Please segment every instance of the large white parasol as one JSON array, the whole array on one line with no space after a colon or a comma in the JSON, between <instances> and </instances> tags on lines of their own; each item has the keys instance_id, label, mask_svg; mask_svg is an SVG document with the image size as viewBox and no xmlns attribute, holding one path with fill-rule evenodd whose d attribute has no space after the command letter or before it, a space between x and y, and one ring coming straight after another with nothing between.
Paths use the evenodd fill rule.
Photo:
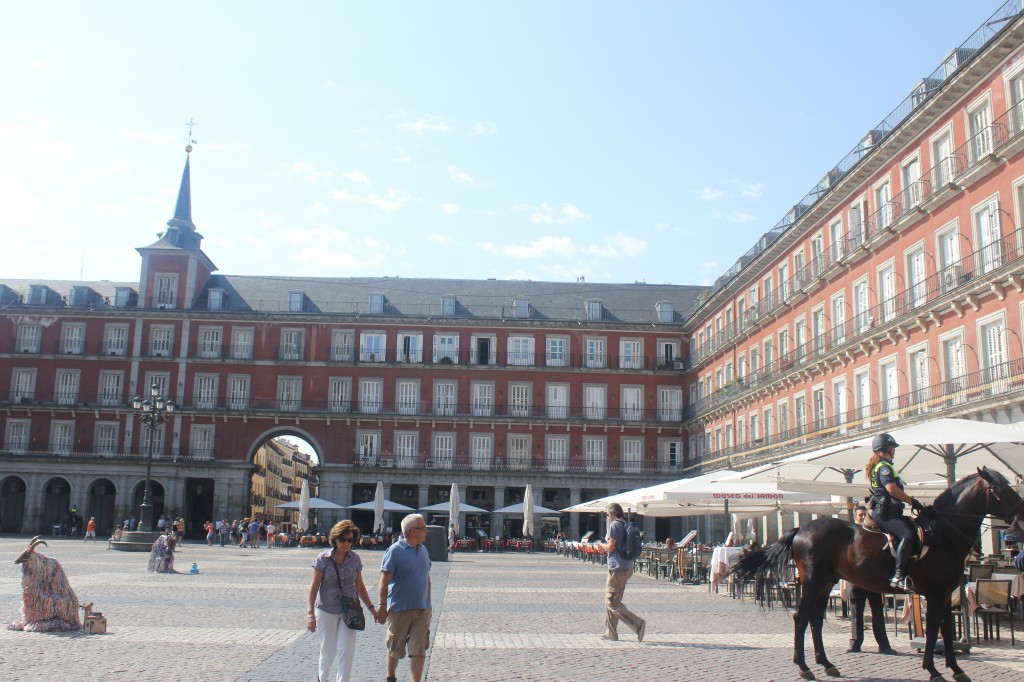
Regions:
<instances>
[{"instance_id":1,"label":"large white parasol","mask_svg":"<svg viewBox=\"0 0 1024 682\"><path fill-rule=\"evenodd\" d=\"M449 500L449 519L457 536L460 532L460 525L459 521L460 507L460 497L458 485L453 482L451 489Z\"/></svg>"},{"instance_id":2,"label":"large white parasol","mask_svg":"<svg viewBox=\"0 0 1024 682\"><path fill-rule=\"evenodd\" d=\"M374 520L373 525L374 533L380 534L384 532L385 526L384 516L385 508L384 490L382 481L378 481L374 499Z\"/></svg>"},{"instance_id":3,"label":"large white parasol","mask_svg":"<svg viewBox=\"0 0 1024 682\"><path fill-rule=\"evenodd\" d=\"M535 505L532 490L532 484L528 483L524 492L523 507L523 537L533 537L534 525Z\"/></svg>"},{"instance_id":4,"label":"large white parasol","mask_svg":"<svg viewBox=\"0 0 1024 682\"><path fill-rule=\"evenodd\" d=\"M299 503L299 511L298 526L300 531L306 531L309 526L310 497L308 481L303 479Z\"/></svg>"}]
</instances>

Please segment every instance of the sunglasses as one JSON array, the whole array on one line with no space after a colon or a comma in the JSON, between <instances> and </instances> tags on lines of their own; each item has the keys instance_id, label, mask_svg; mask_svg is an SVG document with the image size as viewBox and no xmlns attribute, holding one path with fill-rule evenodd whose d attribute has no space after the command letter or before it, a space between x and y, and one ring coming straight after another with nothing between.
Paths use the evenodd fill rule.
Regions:
<instances>
[{"instance_id":1,"label":"sunglasses","mask_svg":"<svg viewBox=\"0 0 1024 682\"><path fill-rule=\"evenodd\" d=\"M350 536L346 537L337 539L337 542L342 543L352 543L354 542L354 538Z\"/></svg>"}]
</instances>

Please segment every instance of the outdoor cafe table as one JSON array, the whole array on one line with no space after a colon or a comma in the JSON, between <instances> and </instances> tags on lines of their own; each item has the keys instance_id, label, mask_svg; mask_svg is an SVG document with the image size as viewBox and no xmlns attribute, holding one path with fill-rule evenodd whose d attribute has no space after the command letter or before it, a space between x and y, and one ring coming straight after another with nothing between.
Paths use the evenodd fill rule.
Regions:
<instances>
[{"instance_id":1,"label":"outdoor cafe table","mask_svg":"<svg viewBox=\"0 0 1024 682\"><path fill-rule=\"evenodd\" d=\"M742 555L743 551L743 547L729 547L721 546L713 549L710 565L710 584L711 588L717 591L718 585L728 571L732 561Z\"/></svg>"},{"instance_id":2,"label":"outdoor cafe table","mask_svg":"<svg viewBox=\"0 0 1024 682\"><path fill-rule=\"evenodd\" d=\"M1010 591L1011 597L1015 598L1019 600L1024 596L1024 574L1018 573L1013 574L993 573L990 579L997 580L1008 580L1011 582ZM969 582L966 589L967 597L968 616L972 616L977 606L977 582ZM954 591L952 600L954 606L959 605L959 596L958 592Z\"/></svg>"}]
</instances>

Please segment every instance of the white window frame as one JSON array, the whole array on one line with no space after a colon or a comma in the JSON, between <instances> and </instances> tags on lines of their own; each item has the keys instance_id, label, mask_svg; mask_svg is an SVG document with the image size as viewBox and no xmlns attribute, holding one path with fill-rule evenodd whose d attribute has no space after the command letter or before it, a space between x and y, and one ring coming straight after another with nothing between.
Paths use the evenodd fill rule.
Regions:
<instances>
[{"instance_id":1,"label":"white window frame","mask_svg":"<svg viewBox=\"0 0 1024 682\"><path fill-rule=\"evenodd\" d=\"M353 330L347 329L336 329L332 330L331 343L331 360L337 362L351 362L354 358L354 334Z\"/></svg>"},{"instance_id":2,"label":"white window frame","mask_svg":"<svg viewBox=\"0 0 1024 682\"><path fill-rule=\"evenodd\" d=\"M85 327L85 323L63 323L61 330L61 344L60 353L66 355L82 355L84 351Z\"/></svg>"},{"instance_id":3,"label":"white window frame","mask_svg":"<svg viewBox=\"0 0 1024 682\"><path fill-rule=\"evenodd\" d=\"M236 327L232 329L232 340L231 357L234 359L252 359L254 348L254 328L247 328Z\"/></svg>"}]
</instances>

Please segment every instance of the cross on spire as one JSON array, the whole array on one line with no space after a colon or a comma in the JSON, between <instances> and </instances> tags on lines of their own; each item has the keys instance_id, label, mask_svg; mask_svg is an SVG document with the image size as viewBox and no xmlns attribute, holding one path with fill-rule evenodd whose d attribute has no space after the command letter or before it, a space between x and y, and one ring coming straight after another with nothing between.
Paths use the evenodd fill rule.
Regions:
<instances>
[{"instance_id":1,"label":"cross on spire","mask_svg":"<svg viewBox=\"0 0 1024 682\"><path fill-rule=\"evenodd\" d=\"M194 127L198 125L191 116L189 120L185 125L188 127L188 132L186 140L186 152L190 153L192 150L192 145L197 144L197 140L192 137L192 132Z\"/></svg>"}]
</instances>

